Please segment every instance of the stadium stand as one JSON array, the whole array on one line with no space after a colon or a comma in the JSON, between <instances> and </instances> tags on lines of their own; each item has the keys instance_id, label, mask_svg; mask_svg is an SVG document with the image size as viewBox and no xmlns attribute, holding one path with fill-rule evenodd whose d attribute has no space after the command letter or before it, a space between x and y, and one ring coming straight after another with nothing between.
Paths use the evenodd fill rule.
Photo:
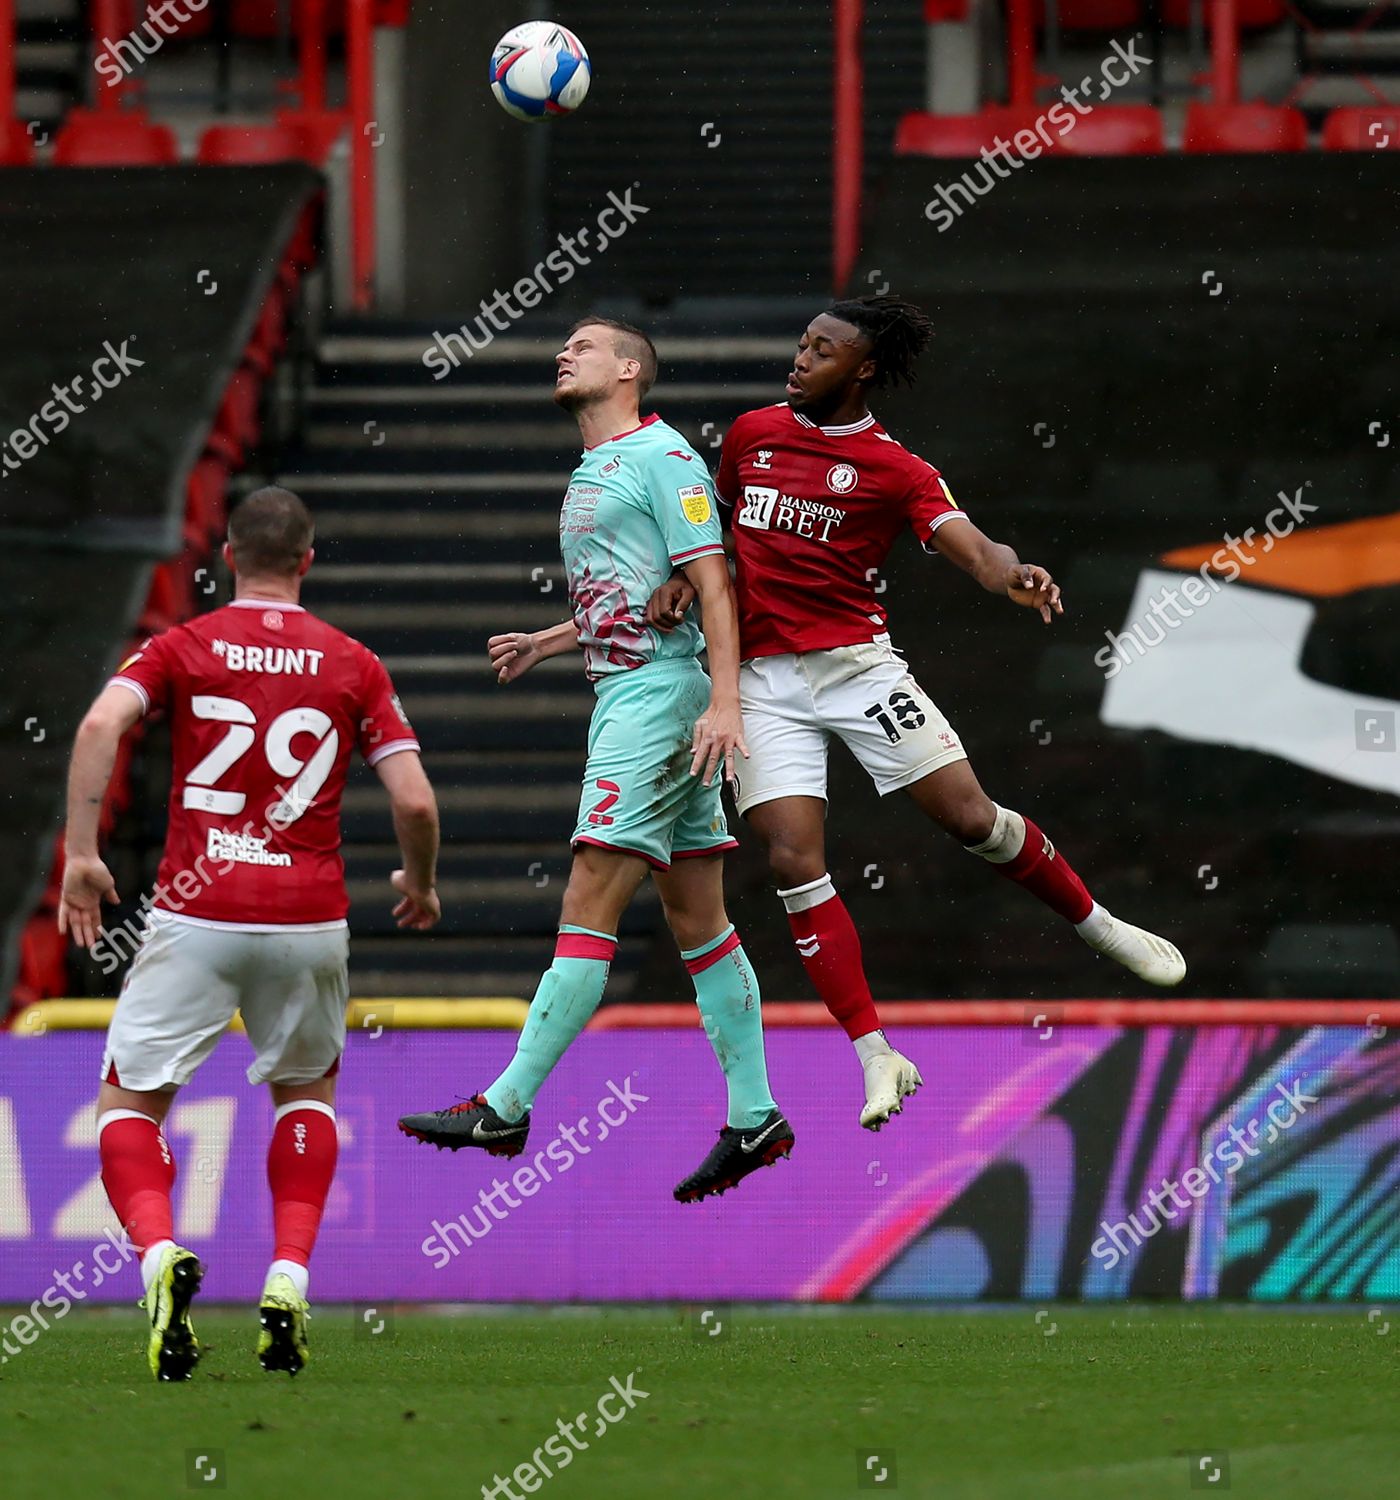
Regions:
<instances>
[{"instance_id":1,"label":"stadium stand","mask_svg":"<svg viewBox=\"0 0 1400 1500\"><path fill-rule=\"evenodd\" d=\"M1327 108L1307 77L1289 102L1206 102L1160 78L1095 107L1027 173L970 206L931 264L910 257L910 233L951 168L916 158L962 159L1034 125L1054 95L1048 74L1031 78L1034 100L945 115L922 111L919 8L871 0L865 183L885 177L856 285L891 281L936 309L940 369L920 397L892 400L890 426L942 465L957 490L1022 547L1048 547L1085 600L1121 619L1125 581L1165 551L1217 534L1224 517L1254 513L1253 476L1270 454L1312 472L1324 451L1338 517L1380 513L1396 499L1392 467L1356 479L1358 435L1315 410L1315 381L1342 381L1359 410L1388 410L1389 376L1328 291L1328 256L1351 254L1355 204L1390 224L1400 116L1381 104ZM546 953L565 865L558 829L572 811L587 687L556 662L522 690L498 695L478 657L482 635L501 624L547 622L560 613L552 514L573 441L536 386L563 316L564 299L438 386L421 366L429 325L341 326L322 348L305 439L276 462L318 511L322 529L307 601L382 650L422 731L444 802L446 927L412 954L392 942L378 882L390 834L370 786L356 785L347 803L347 850L359 943L358 992L526 993ZM147 393L167 427L141 463L118 443L103 465L42 452L7 484L5 521L48 548L41 568L16 573L38 620L62 598L74 612L75 650L167 625L210 603L210 561L236 477L266 446L266 392L304 340L303 281L318 257L319 177L289 160L323 164L349 120L302 85L295 104L256 121L180 131L193 166L179 167L171 128L139 107L69 107L56 141L15 120L0 135L18 213L48 224L72 195L56 168L82 163L90 217L118 190L157 211L160 192L251 207L261 237L234 263L202 266L225 295L165 304L168 378L182 399ZM704 449L735 411L777 395L774 376L826 282L822 252L795 257L792 245L818 242L830 185L827 39L817 36L794 75L759 96L726 69L735 46L759 56L794 22L790 0L762 0L698 43L695 68L714 85L703 112L742 116L723 152L695 147L697 120L669 115L637 146L649 176L647 231L613 243L604 270L582 270L568 296L582 307L594 287L627 285L661 336L668 368L656 400ZM1055 750L1029 757L1002 706L926 642L902 642L1001 750L1009 782L1048 808L1092 792L1113 740L1086 706L1102 687L1057 639L1021 663L1019 621L996 618L936 575L952 635L983 631L1008 680L1062 687L1075 705ZM575 21L619 60L615 88L589 108L595 129L558 135L547 230L575 230L615 186L608 141L659 64L656 44L606 0L580 0ZM907 948L914 913L877 888L863 861L843 871L889 994L927 992L927 966ZM103 822L123 831L133 890L150 880L160 834L155 747L133 746ZM766 878L747 849L738 861L755 951L781 993L804 983L773 922ZM982 935L954 938L939 968L966 995L1014 992L1014 958L987 954ZM656 910L640 904L618 965L617 997L676 979L664 941L648 948ZM1147 13L1135 0L1077 0L1056 10L1057 30L1096 48ZM1171 774L1218 777L1199 750L1177 746L1143 756L1133 793L1162 820ZM1288 993L1291 943L1258 932L1252 959L1221 950L1201 984L1224 993L1251 962ZM245 3L179 40L196 48L227 34L266 41L277 7ZM1127 886L1145 877L1129 837L1095 833L1082 862ZM108 249L143 270L121 293L159 306L175 248L149 264L140 237ZM26 996L73 988L36 924L23 945ZM1180 333L1182 299L1217 296L1231 323L1194 344ZM655 312L674 298L717 294L766 299L761 313ZM53 822L35 813L0 909L23 923L25 863ZM1246 36L1297 22L1278 0L1244 0L1237 12ZM1018 447L998 413L1042 411L1055 446ZM926 857L887 805L874 814L896 865ZM1085 991L1077 955L1054 950L1043 977L1047 992ZM1359 673L1358 652L1318 623L1328 672ZM1301 214L1309 228L1256 254L1261 225ZM91 681L34 718L62 735ZM890 587L923 597L927 563L904 558ZM1355 17L1303 7L1314 32L1341 35ZM1110 222L1122 253L1067 254ZM727 230L715 253L697 258L688 247L720 215ZM841 766L834 784L863 807L869 791ZM1311 289L1303 304L1270 302L1282 281ZM197 338L223 360L216 379L186 343ZM1182 430L1203 435L1185 464L1171 446ZM6 286L17 303L34 296L34 270ZM1162 10L1168 31L1190 25L1182 4ZM1249 212L1219 215L1249 181ZM54 893L47 848L38 884ZM1281 339L1276 370L1258 351ZM1114 352L1133 345L1131 379ZM1371 304L1392 328L1387 293ZM266 192L290 195L279 219ZM686 149L686 173L662 170ZM101 412L116 422L123 390Z\"/></svg>"},{"instance_id":2,"label":"stadium stand","mask_svg":"<svg viewBox=\"0 0 1400 1500\"><path fill-rule=\"evenodd\" d=\"M0 518L0 565L16 642L0 674L0 716L32 730L0 750L7 785L27 789L5 822L0 919L19 941L14 993L20 1002L69 991L73 978L62 948L51 939L60 863L51 835L61 795L57 765L31 751L51 736L66 739L101 678L100 667L77 673L58 670L65 659L113 665L120 644L184 619L210 600L201 576L222 533L229 478L260 440L260 392L284 346L288 317L297 317L296 284L318 242L321 180L303 165L237 169L239 215L230 221L225 193L201 169L87 170L78 196L64 172L11 171L0 216L0 297L12 336L0 365L0 386L13 413L42 409L57 382L79 399L105 347L139 361L122 378L107 364L98 378L113 382L72 417L73 439L62 445L34 444L26 462L7 471ZM102 818L105 833L133 808L131 769L141 756L141 733L129 739ZM103 273L114 262L129 268L119 281ZM95 221L104 228L100 239L81 230Z\"/></svg>"}]
</instances>

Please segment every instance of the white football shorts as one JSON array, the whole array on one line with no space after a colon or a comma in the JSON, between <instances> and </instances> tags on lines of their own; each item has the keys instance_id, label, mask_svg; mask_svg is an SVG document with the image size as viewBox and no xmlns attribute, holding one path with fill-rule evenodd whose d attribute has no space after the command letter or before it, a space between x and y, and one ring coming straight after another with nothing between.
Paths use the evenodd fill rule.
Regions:
<instances>
[{"instance_id":1,"label":"white football shorts","mask_svg":"<svg viewBox=\"0 0 1400 1500\"><path fill-rule=\"evenodd\" d=\"M737 806L741 816L759 804L788 796L811 796L826 800L828 740L833 734L842 739L871 777L882 796L906 786L945 765L967 758L961 742L944 716L912 676L905 661L886 640L828 650L752 658L743 664L740 675L741 703L750 758L737 757L739 780Z\"/></svg>"},{"instance_id":2,"label":"white football shorts","mask_svg":"<svg viewBox=\"0 0 1400 1500\"><path fill-rule=\"evenodd\" d=\"M144 1092L186 1084L215 1048L236 1011L240 1012L256 1057L246 1073L250 1082L308 1083L326 1075L338 1061L345 1045L348 990L348 928L343 924L272 931L251 931L194 922L155 909L150 916L150 929L127 974L109 1029L101 1071L105 1080L114 1066L117 1085Z\"/></svg>"}]
</instances>

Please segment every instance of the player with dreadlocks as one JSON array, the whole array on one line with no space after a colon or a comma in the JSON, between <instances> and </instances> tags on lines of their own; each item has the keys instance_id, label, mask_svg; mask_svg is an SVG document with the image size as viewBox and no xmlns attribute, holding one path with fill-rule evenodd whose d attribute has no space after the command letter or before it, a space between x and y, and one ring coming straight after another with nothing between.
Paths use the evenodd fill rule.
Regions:
<instances>
[{"instance_id":1,"label":"player with dreadlocks","mask_svg":"<svg viewBox=\"0 0 1400 1500\"><path fill-rule=\"evenodd\" d=\"M916 1067L885 1040L863 967L859 936L827 870L824 840L827 740L837 734L866 768L881 795L903 789L917 807L967 848L1070 922L1087 943L1153 985L1174 986L1185 976L1185 962L1173 945L1106 912L1032 819L995 803L982 790L956 733L893 648L875 579L899 533L907 525L926 550L949 558L989 591L1037 612L1047 624L1064 611L1059 588L1044 567L1021 562L1011 547L989 540L957 505L939 472L888 435L867 408L868 393L901 382L913 385L915 362L932 337L932 325L920 308L892 296L837 302L811 322L799 342L784 402L741 415L725 437L716 483L719 499L733 510L741 655L741 702L749 754L736 784L737 808L765 844L800 957L823 1002L852 1039L863 1066L866 1100L859 1123L878 1130L922 1082ZM646 618L663 630L679 624L695 593L675 578L654 594Z\"/></svg>"}]
</instances>

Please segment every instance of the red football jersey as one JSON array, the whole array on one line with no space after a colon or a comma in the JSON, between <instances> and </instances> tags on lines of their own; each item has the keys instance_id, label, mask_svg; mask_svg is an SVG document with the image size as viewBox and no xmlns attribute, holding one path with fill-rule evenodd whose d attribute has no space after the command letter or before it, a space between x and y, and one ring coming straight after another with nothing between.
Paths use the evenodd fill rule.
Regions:
<instances>
[{"instance_id":1,"label":"red football jersey","mask_svg":"<svg viewBox=\"0 0 1400 1500\"><path fill-rule=\"evenodd\" d=\"M715 487L722 502L733 507L741 649L744 658L827 649L871 641L888 635L878 573L898 535L906 525L929 551L933 530L962 513L937 470L890 437L872 416L843 427L819 427L784 403L748 412L735 421L724 441Z\"/></svg>"},{"instance_id":2,"label":"red football jersey","mask_svg":"<svg viewBox=\"0 0 1400 1500\"><path fill-rule=\"evenodd\" d=\"M340 847L340 808L351 752L357 747L371 765L398 751L420 749L381 661L366 647L294 604L241 599L148 641L121 665L112 680L136 692L147 709L165 708L171 724L172 777L167 836L153 905L195 919L255 930L342 922L349 910Z\"/></svg>"}]
</instances>

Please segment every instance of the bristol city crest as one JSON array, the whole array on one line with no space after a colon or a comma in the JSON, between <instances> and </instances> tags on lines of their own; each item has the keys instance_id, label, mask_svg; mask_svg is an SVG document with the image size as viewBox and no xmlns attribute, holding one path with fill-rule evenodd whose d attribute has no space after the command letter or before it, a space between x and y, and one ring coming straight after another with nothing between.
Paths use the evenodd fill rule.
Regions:
<instances>
[{"instance_id":1,"label":"bristol city crest","mask_svg":"<svg viewBox=\"0 0 1400 1500\"><path fill-rule=\"evenodd\" d=\"M856 468L847 463L840 463L831 468L826 477L826 484L833 493L840 495L847 494L857 486L859 478Z\"/></svg>"}]
</instances>

